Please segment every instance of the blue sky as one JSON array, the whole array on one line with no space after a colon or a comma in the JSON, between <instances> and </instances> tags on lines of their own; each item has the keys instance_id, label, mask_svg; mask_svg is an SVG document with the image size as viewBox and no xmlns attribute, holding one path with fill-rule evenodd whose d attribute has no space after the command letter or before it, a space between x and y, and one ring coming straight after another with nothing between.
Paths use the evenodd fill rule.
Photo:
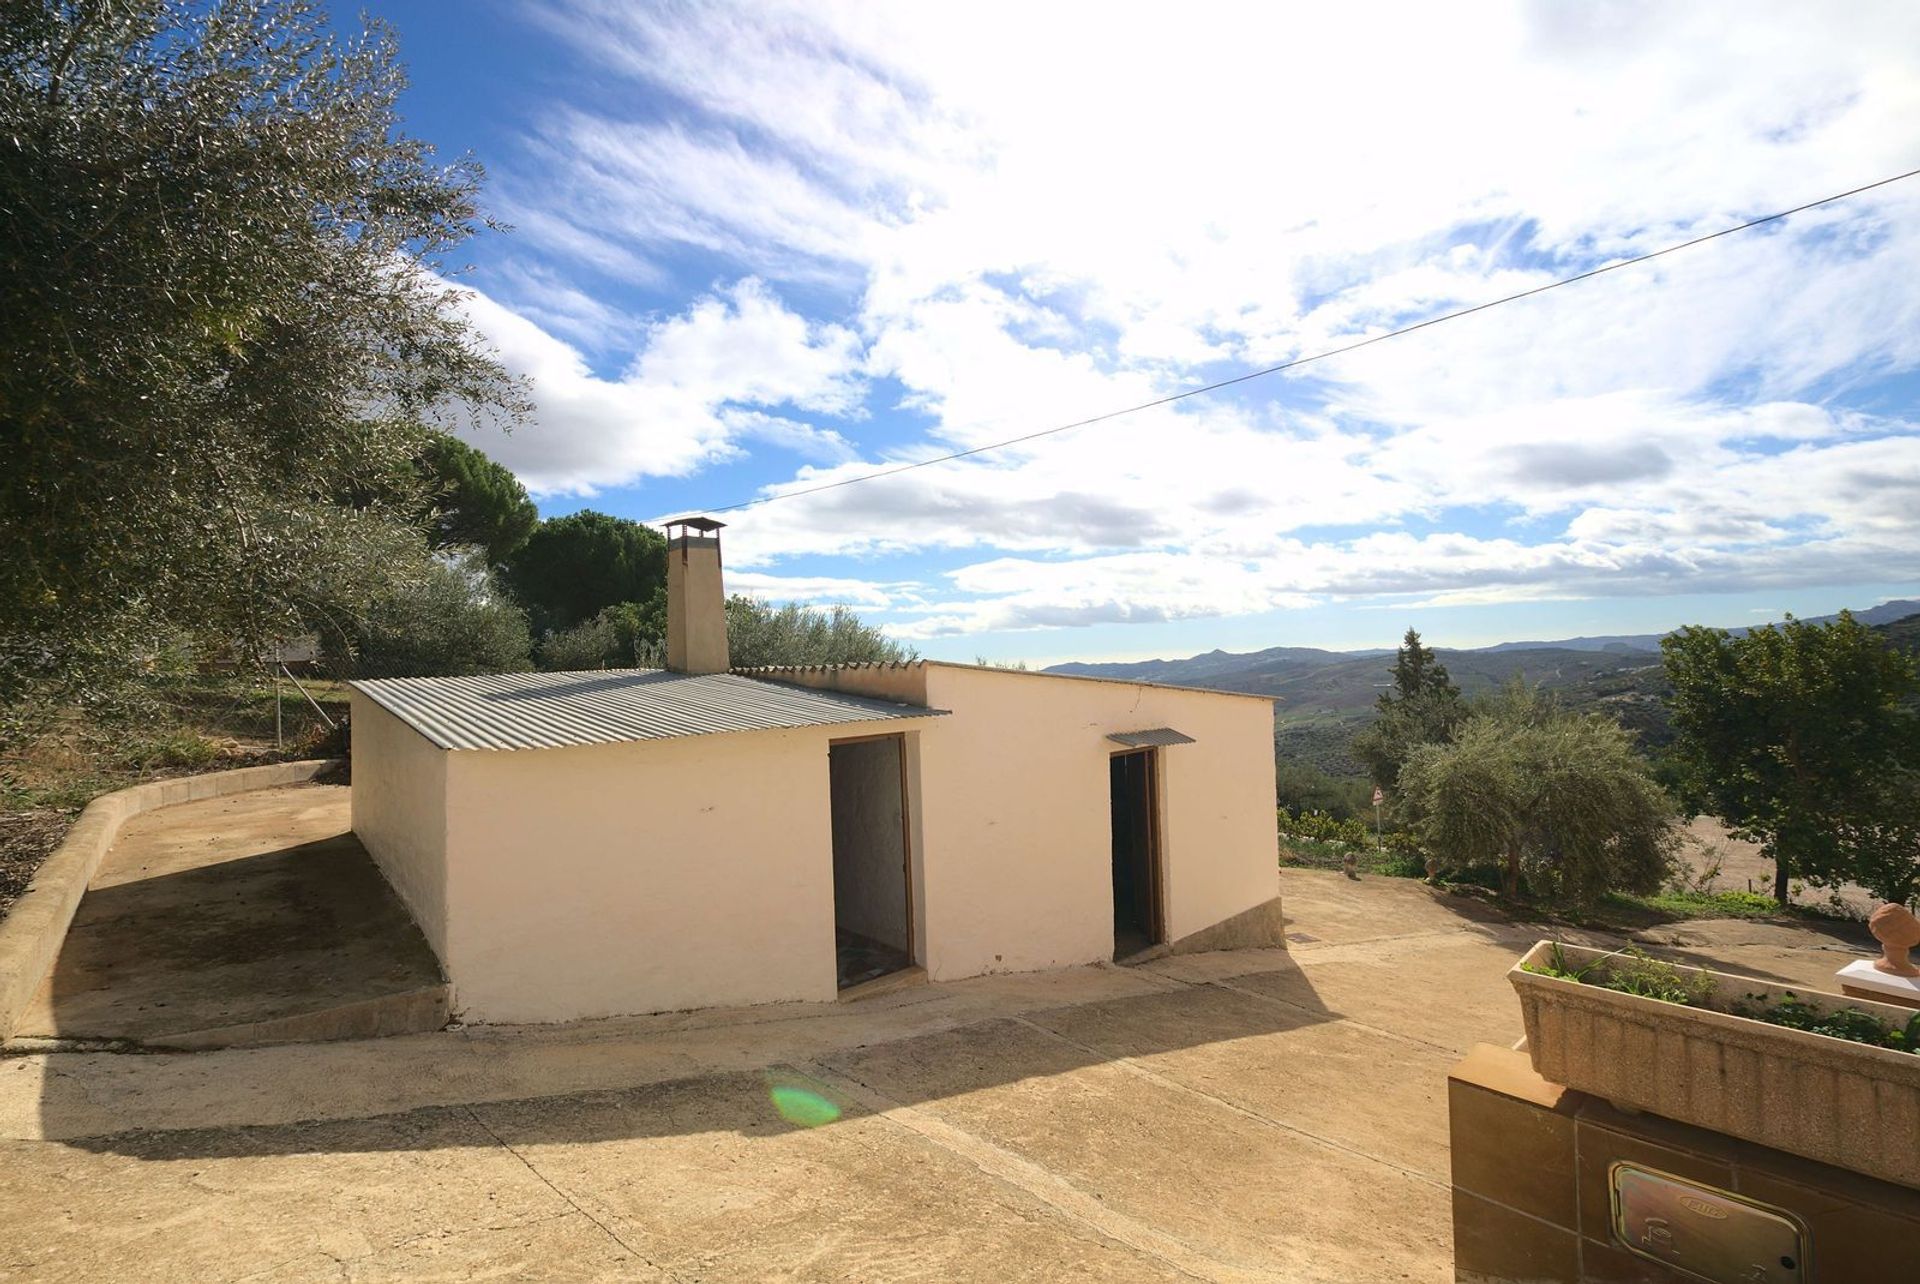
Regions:
<instances>
[{"instance_id":1,"label":"blue sky","mask_svg":"<svg viewBox=\"0 0 1920 1284\"><path fill-rule=\"evenodd\" d=\"M409 131L488 165L487 209L514 227L465 246L469 313L509 366L529 378L538 410L512 437L482 431L475 442L518 472L548 515L588 506L644 520L766 497L1067 422L1338 344L1920 165L1920 12L1909 6L1753 7L1731 31L1718 5L1486 6L1470 24L1441 8L947 6L485 2L372 4L398 30L414 84L403 105ZM727 514L730 583L776 600L845 601L933 657L1054 661L1297 645L1386 646L1410 623L1444 645L1745 622L1919 595L1920 179L1845 205L1225 392L946 465Z\"/></svg>"}]
</instances>

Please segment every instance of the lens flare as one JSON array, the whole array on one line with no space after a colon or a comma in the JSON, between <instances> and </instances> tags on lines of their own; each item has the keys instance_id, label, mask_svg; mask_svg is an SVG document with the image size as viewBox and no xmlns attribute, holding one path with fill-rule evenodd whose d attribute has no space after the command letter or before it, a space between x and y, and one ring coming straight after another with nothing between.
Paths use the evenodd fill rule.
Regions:
<instances>
[{"instance_id":1,"label":"lens flare","mask_svg":"<svg viewBox=\"0 0 1920 1284\"><path fill-rule=\"evenodd\" d=\"M798 1085L776 1083L770 1089L770 1097L775 1109L783 1120L800 1127L815 1128L834 1122L841 1116L841 1109L814 1089Z\"/></svg>"}]
</instances>

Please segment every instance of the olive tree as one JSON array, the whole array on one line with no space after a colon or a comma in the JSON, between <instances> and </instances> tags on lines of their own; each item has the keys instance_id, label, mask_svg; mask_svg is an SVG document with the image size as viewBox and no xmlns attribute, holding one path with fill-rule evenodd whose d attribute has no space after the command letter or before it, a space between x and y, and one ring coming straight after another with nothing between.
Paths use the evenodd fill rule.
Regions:
<instances>
[{"instance_id":1,"label":"olive tree","mask_svg":"<svg viewBox=\"0 0 1920 1284\"><path fill-rule=\"evenodd\" d=\"M274 639L366 610L398 558L424 563L416 461L438 424L510 419L524 411L523 393L474 334L445 275L444 255L476 227L477 165L439 163L428 146L399 132L396 103L405 82L391 34L375 21L337 35L326 12L302 0L5 0L0 7L0 437L8 467L0 471L0 705L13 709L30 693L84 694L90 680L136 667L164 638L187 633L256 656Z\"/></svg>"},{"instance_id":2,"label":"olive tree","mask_svg":"<svg viewBox=\"0 0 1920 1284\"><path fill-rule=\"evenodd\" d=\"M541 667L558 671L657 666L666 630L666 594L663 586L647 603L622 602L608 607L574 626L548 633L539 647Z\"/></svg>"},{"instance_id":3,"label":"olive tree","mask_svg":"<svg viewBox=\"0 0 1920 1284\"><path fill-rule=\"evenodd\" d=\"M525 613L500 591L478 553L433 559L417 572L393 576L344 634L322 634L323 651L335 674L374 677L462 675L520 671L530 668L531 637Z\"/></svg>"},{"instance_id":4,"label":"olive tree","mask_svg":"<svg viewBox=\"0 0 1920 1284\"><path fill-rule=\"evenodd\" d=\"M1678 839L1677 814L1626 733L1603 715L1568 713L1537 693L1520 690L1490 702L1463 723L1451 742L1416 747L1400 771L1400 789L1421 845L1446 868L1497 865L1504 897L1515 900L1525 889L1543 900L1588 905L1611 891L1649 892L1658 888L1669 869Z\"/></svg>"},{"instance_id":5,"label":"olive tree","mask_svg":"<svg viewBox=\"0 0 1920 1284\"><path fill-rule=\"evenodd\" d=\"M824 608L793 604L777 607L737 594L727 599L726 610L730 662L736 667L884 662L901 662L917 658L917 651L887 637L880 629L867 623L843 604Z\"/></svg>"}]
</instances>

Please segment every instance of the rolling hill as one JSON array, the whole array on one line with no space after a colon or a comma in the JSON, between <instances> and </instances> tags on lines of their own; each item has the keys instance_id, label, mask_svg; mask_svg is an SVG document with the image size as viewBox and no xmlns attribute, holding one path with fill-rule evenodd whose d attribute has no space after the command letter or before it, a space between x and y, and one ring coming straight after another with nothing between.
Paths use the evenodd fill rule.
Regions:
<instances>
[{"instance_id":1,"label":"rolling hill","mask_svg":"<svg viewBox=\"0 0 1920 1284\"><path fill-rule=\"evenodd\" d=\"M1271 696L1275 702L1277 748L1285 755L1305 760L1335 775L1353 775L1360 770L1345 752L1352 735L1372 718L1377 697L1389 681L1393 651L1346 653L1307 648L1283 647L1242 655L1216 651L1184 660L1160 660L1132 663L1059 665L1046 671L1223 689ZM1488 692L1516 677L1561 692L1573 705L1608 699L1629 725L1648 721L1641 706L1657 706L1657 696L1645 688L1659 680L1659 656L1642 651L1603 651L1541 646L1512 650L1436 650L1458 686L1468 695Z\"/></svg>"},{"instance_id":2,"label":"rolling hill","mask_svg":"<svg viewBox=\"0 0 1920 1284\"><path fill-rule=\"evenodd\" d=\"M1283 755L1303 760L1335 775L1360 774L1345 750L1354 733L1372 719L1376 698L1389 682L1392 650L1340 651L1282 646L1245 654L1216 650L1187 658L1107 663L1068 663L1049 667L1046 672L1203 687L1268 695L1275 700L1276 748ZM1506 643L1475 649L1437 649L1435 653L1467 696L1488 692L1518 677L1557 693L1569 706L1604 708L1652 748L1669 740L1663 697L1666 689L1658 648L1660 634ZM1862 621L1879 627L1902 649L1920 648L1920 601L1895 601L1854 614Z\"/></svg>"},{"instance_id":3,"label":"rolling hill","mask_svg":"<svg viewBox=\"0 0 1920 1284\"><path fill-rule=\"evenodd\" d=\"M1552 641L1522 641L1502 643L1483 649L1497 651L1537 649L1559 649L1658 652L1662 634L1641 634L1584 637ZM1874 607L1854 612L1855 618L1867 625L1885 625L1920 615L1920 600L1892 600ZM1838 614L1811 618L1808 622L1818 624L1838 619ZM1731 634L1740 635L1748 631L1746 626L1728 629Z\"/></svg>"}]
</instances>

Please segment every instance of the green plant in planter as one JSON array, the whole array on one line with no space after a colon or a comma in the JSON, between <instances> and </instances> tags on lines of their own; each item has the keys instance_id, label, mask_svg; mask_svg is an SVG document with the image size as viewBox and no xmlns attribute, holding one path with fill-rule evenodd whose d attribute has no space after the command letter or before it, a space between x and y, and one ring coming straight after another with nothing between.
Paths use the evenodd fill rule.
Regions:
<instances>
[{"instance_id":1,"label":"green plant in planter","mask_svg":"<svg viewBox=\"0 0 1920 1284\"><path fill-rule=\"evenodd\" d=\"M1712 976L1684 970L1631 949L1606 960L1602 978L1595 982L1608 988L1664 1002L1692 1006L1703 1006L1715 987Z\"/></svg>"},{"instance_id":2,"label":"green plant in planter","mask_svg":"<svg viewBox=\"0 0 1920 1284\"><path fill-rule=\"evenodd\" d=\"M1566 953L1562 942L1551 942L1547 963L1543 965L1523 964L1523 970L1536 974L1583 983L1595 965L1591 963L1577 968Z\"/></svg>"},{"instance_id":3,"label":"green plant in planter","mask_svg":"<svg viewBox=\"0 0 1920 1284\"><path fill-rule=\"evenodd\" d=\"M1768 1002L1765 995L1753 993L1731 1007L1734 1014L1780 1026L1895 1050L1920 1054L1920 1011L1900 1028L1857 1008L1848 1008L1825 1013L1789 992L1779 1000Z\"/></svg>"},{"instance_id":4,"label":"green plant in planter","mask_svg":"<svg viewBox=\"0 0 1920 1284\"><path fill-rule=\"evenodd\" d=\"M1524 971L1686 1006L1707 1007L1714 988L1714 978L1657 960L1632 947L1584 964L1575 964L1559 942L1552 943L1545 963L1523 965ZM1778 1000L1755 992L1726 1006L1730 1014L1783 1027L1920 1055L1920 1011L1898 1028L1863 1010L1851 1007L1827 1012L1787 991Z\"/></svg>"},{"instance_id":5,"label":"green plant in planter","mask_svg":"<svg viewBox=\"0 0 1920 1284\"><path fill-rule=\"evenodd\" d=\"M1651 957L1632 947L1581 966L1574 966L1560 943L1554 942L1545 966L1527 966L1526 970L1539 974L1596 986L1664 1002L1690 1006L1703 1006L1712 993L1714 982L1711 976L1685 970Z\"/></svg>"}]
</instances>

